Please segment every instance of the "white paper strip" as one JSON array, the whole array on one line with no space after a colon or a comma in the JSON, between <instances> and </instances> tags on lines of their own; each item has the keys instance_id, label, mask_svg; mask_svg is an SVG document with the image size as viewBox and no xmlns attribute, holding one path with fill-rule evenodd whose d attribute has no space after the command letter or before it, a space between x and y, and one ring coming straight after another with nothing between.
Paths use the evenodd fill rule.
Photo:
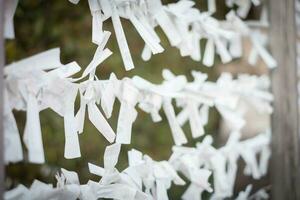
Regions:
<instances>
[{"instance_id":1,"label":"white paper strip","mask_svg":"<svg viewBox=\"0 0 300 200\"><path fill-rule=\"evenodd\" d=\"M79 140L77 132L76 117L75 119L74 113L75 99L77 95L77 88L72 88L68 89L68 94L66 94L65 99L66 103L65 104L64 123L65 135L65 146L64 157L68 159L71 159L81 157L80 149Z\"/></svg>"},{"instance_id":2,"label":"white paper strip","mask_svg":"<svg viewBox=\"0 0 300 200\"><path fill-rule=\"evenodd\" d=\"M109 57L112 53L109 49L106 49L102 50L101 47L98 47L94 56L94 57L90 63L86 68L83 73L82 78L87 76L90 73L96 69L96 67Z\"/></svg>"},{"instance_id":3,"label":"white paper strip","mask_svg":"<svg viewBox=\"0 0 300 200\"><path fill-rule=\"evenodd\" d=\"M103 91L102 90L101 104L101 108L102 108L104 112L106 117L109 118L111 117L113 109L113 107L115 100L115 90L117 89L116 86L117 79L115 75L115 74L112 73L110 76L109 80L110 80L106 85Z\"/></svg>"},{"instance_id":4,"label":"white paper strip","mask_svg":"<svg viewBox=\"0 0 300 200\"><path fill-rule=\"evenodd\" d=\"M81 68L78 64L77 62L72 62L70 63L69 63L53 70L49 72L49 74L60 77L61 78L66 78L74 75L81 70Z\"/></svg>"},{"instance_id":5,"label":"white paper strip","mask_svg":"<svg viewBox=\"0 0 300 200\"><path fill-rule=\"evenodd\" d=\"M43 145L41 129L40 122L38 106L38 103L36 97L32 94L30 92L27 100L27 104L26 123L23 138L26 146L28 150L28 158L30 162L35 163L43 163L45 162Z\"/></svg>"},{"instance_id":6,"label":"white paper strip","mask_svg":"<svg viewBox=\"0 0 300 200\"><path fill-rule=\"evenodd\" d=\"M59 67L62 65L60 61L60 50L59 48L55 48L50 50L49 50L24 59L17 62L18 63L14 63L7 65L4 69L4 75L13 74L21 74L25 72L25 71L40 70L45 70L54 69Z\"/></svg>"},{"instance_id":7,"label":"white paper strip","mask_svg":"<svg viewBox=\"0 0 300 200\"><path fill-rule=\"evenodd\" d=\"M111 143L115 140L115 134L111 127L101 113L95 103L91 102L92 103L88 103L88 115L90 120L93 124L104 137Z\"/></svg>"},{"instance_id":8,"label":"white paper strip","mask_svg":"<svg viewBox=\"0 0 300 200\"><path fill-rule=\"evenodd\" d=\"M148 31L138 19L132 14L131 16L130 14L130 20L133 24L138 32L145 42L147 46L151 49L152 53L155 54L160 53L164 51L163 47L159 44L160 41L158 40L149 33Z\"/></svg>"},{"instance_id":9,"label":"white paper strip","mask_svg":"<svg viewBox=\"0 0 300 200\"><path fill-rule=\"evenodd\" d=\"M6 89L4 89L4 124L3 122L4 128L4 159L6 164L10 163L11 162L13 163L18 162L23 160L23 156L22 147L20 136L16 121L14 117L8 102L8 94Z\"/></svg>"},{"instance_id":10,"label":"white paper strip","mask_svg":"<svg viewBox=\"0 0 300 200\"><path fill-rule=\"evenodd\" d=\"M135 121L137 116L137 112L134 107L125 102L123 103L121 103L121 107L120 108L118 121L117 132L116 142L122 144L130 144L131 140L131 135L132 125L134 121Z\"/></svg>"},{"instance_id":11,"label":"white paper strip","mask_svg":"<svg viewBox=\"0 0 300 200\"><path fill-rule=\"evenodd\" d=\"M206 66L211 67L213 65L214 61L214 53L215 55L214 46L213 39L208 39L206 44L203 60L203 64Z\"/></svg>"},{"instance_id":12,"label":"white paper strip","mask_svg":"<svg viewBox=\"0 0 300 200\"><path fill-rule=\"evenodd\" d=\"M164 111L170 126L172 133L173 139L176 145L181 145L187 143L187 140L182 130L177 121L173 107L170 99L165 99L163 103L163 109Z\"/></svg>"},{"instance_id":13,"label":"white paper strip","mask_svg":"<svg viewBox=\"0 0 300 200\"><path fill-rule=\"evenodd\" d=\"M114 169L114 168L118 161L119 154L121 149L121 145L119 144L112 144L114 145L107 146L105 150L104 157L104 168L107 169Z\"/></svg>"},{"instance_id":14,"label":"white paper strip","mask_svg":"<svg viewBox=\"0 0 300 200\"><path fill-rule=\"evenodd\" d=\"M130 70L134 68L134 66L130 52L126 39L124 31L121 24L120 18L117 12L115 4L111 0L110 5L111 5L112 17L113 26L115 31L116 36L119 47L125 68L126 70Z\"/></svg>"},{"instance_id":15,"label":"white paper strip","mask_svg":"<svg viewBox=\"0 0 300 200\"><path fill-rule=\"evenodd\" d=\"M138 89L137 89L127 82L125 80L122 85L120 98L121 104L118 121L116 142L122 144L130 144L131 140L131 131L133 122L136 120L137 115L137 111L135 110L135 106L138 101L139 93Z\"/></svg>"},{"instance_id":16,"label":"white paper strip","mask_svg":"<svg viewBox=\"0 0 300 200\"><path fill-rule=\"evenodd\" d=\"M192 137L195 138L202 136L204 134L204 130L202 122L200 116L199 111L199 107L193 102L188 102L188 109L187 109L189 113L189 120L192 133Z\"/></svg>"},{"instance_id":17,"label":"white paper strip","mask_svg":"<svg viewBox=\"0 0 300 200\"><path fill-rule=\"evenodd\" d=\"M18 0L12 0L8 1L5 1L4 4L4 9L3 7L4 15L4 38L12 39L15 38L14 25L13 20L16 9L17 8Z\"/></svg>"}]
</instances>

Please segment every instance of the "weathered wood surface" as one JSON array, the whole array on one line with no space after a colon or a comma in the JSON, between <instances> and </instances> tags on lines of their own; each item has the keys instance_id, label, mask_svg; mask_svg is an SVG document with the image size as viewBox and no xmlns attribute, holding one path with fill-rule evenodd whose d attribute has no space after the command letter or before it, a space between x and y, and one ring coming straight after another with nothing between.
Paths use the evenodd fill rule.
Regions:
<instances>
[{"instance_id":1,"label":"weathered wood surface","mask_svg":"<svg viewBox=\"0 0 300 200\"><path fill-rule=\"evenodd\" d=\"M3 198L4 188L4 145L3 126L3 81L3 77L4 57L4 0L0 0L0 200L4 199Z\"/></svg>"},{"instance_id":2,"label":"weathered wood surface","mask_svg":"<svg viewBox=\"0 0 300 200\"><path fill-rule=\"evenodd\" d=\"M299 147L300 142L299 135L298 103L297 84L296 51L296 38L295 15L295 0L269 0L270 22L270 45L271 51L278 63L278 67L273 71L271 72L272 84L272 91L275 97L274 106L274 113L272 117L272 147L271 170L271 175L272 195L271 199L280 200L286 199L291 200L295 200L300 199L300 157Z\"/></svg>"}]
</instances>

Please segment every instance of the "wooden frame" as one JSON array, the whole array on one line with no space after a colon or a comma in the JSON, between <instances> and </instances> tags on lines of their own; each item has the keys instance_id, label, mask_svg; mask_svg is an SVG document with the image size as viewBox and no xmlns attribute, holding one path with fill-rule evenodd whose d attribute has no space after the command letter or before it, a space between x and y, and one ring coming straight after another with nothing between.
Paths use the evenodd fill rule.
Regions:
<instances>
[{"instance_id":1,"label":"wooden frame","mask_svg":"<svg viewBox=\"0 0 300 200\"><path fill-rule=\"evenodd\" d=\"M3 96L3 91L4 85L3 87L4 81L4 77L3 73L4 63L5 56L4 55L5 50L4 49L4 1L6 0L0 0L0 200L3 199L4 191L4 168L5 170L4 163L4 135L3 133L4 127L3 128L4 123L3 114L4 116L3 108L3 104L4 100Z\"/></svg>"},{"instance_id":2,"label":"wooden frame","mask_svg":"<svg viewBox=\"0 0 300 200\"><path fill-rule=\"evenodd\" d=\"M278 67L273 71L271 72L272 84L272 91L274 95L274 112L272 116L272 156L270 165L271 169L270 173L271 177L272 194L271 199L279 200L286 199L291 199L295 200L300 199L300 192L299 188L300 184L300 153L299 148L300 146L298 108L297 76L296 51L296 42L295 9L295 0L269 0L270 32L270 46L272 54L278 63Z\"/></svg>"}]
</instances>

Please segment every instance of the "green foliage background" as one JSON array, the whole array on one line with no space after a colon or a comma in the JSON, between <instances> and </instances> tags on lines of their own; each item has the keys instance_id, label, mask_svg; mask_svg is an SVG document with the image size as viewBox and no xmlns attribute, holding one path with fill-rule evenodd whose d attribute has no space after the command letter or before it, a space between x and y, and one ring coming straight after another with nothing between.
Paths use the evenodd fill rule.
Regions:
<instances>
[{"instance_id":1,"label":"green foliage background","mask_svg":"<svg viewBox=\"0 0 300 200\"><path fill-rule=\"evenodd\" d=\"M6 41L6 64L55 47L61 47L61 59L62 63L77 61L82 68L89 64L97 47L91 41L91 17L87 1L81 0L79 5L74 5L66 0L28 0L20 1L16 11L15 20L16 39ZM40 113L46 161L45 165L29 164L26 160L21 163L11 164L6 167L6 185L8 190L20 183L29 186L35 178L50 183L55 183L54 175L61 167L78 172L82 184L89 179L97 180L98 178L89 174L87 166L88 161L103 166L103 154L105 147L109 144L90 122L86 121L84 131L80 136L80 142L82 157L77 159L68 160L63 157L64 145L64 138L63 119L48 109ZM144 43L130 22L122 19L123 25L136 68L128 72L125 72L110 19L105 22L104 30L110 30L112 34L107 47L115 53L103 63L97 70L97 75L102 79L108 78L109 74L114 71L118 78L139 75L155 83L160 83L162 79L161 73L163 68L167 68L177 74L185 74L191 81L190 70L197 70L208 73L210 81L216 78L214 68L206 68L200 63L180 56L179 51L175 48L171 48L165 36L160 29L156 30L162 39L162 43L166 50L161 54L153 56L149 62L144 62L140 57ZM139 115L133 126L132 141L131 145L123 145L118 167L119 171L127 167L127 150L135 148L157 160L168 159L171 154L171 149L173 142L169 126L162 112L163 121L154 124L149 115L139 110ZM219 117L216 111L212 110L210 114L210 123L205 127L208 134L217 134ZM26 118L25 113L16 111L15 114L22 137ZM115 130L119 107L119 103L116 103L113 116L108 120ZM185 125L184 130L190 141L188 145L192 146L203 138L192 140L189 126ZM170 191L171 199L178 199L183 190L176 187ZM201 11L206 9L206 1L197 1L197 6ZM218 3L219 11L218 16L223 16L226 11L223 4ZM206 41L202 41L200 45L204 46ZM163 1L169 3L174 1Z\"/></svg>"}]
</instances>

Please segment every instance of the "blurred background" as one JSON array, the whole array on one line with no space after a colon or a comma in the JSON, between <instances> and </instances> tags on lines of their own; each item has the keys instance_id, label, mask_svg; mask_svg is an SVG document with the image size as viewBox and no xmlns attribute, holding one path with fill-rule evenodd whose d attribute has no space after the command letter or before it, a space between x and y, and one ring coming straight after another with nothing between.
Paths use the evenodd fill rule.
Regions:
<instances>
[{"instance_id":1,"label":"blurred background","mask_svg":"<svg viewBox=\"0 0 300 200\"><path fill-rule=\"evenodd\" d=\"M86 67L91 60L96 49L96 45L91 42L92 20L87 1L81 0L77 6L65 0L28 0L19 2L14 19L16 39L12 40L6 40L6 60L7 64L52 48L61 47L61 60L64 64L75 60L82 68ZM9 164L6 168L6 186L8 190L21 183L29 187L35 178L48 183L56 183L54 176L61 167L79 173L81 184L85 183L90 179L99 180L88 172L87 163L91 162L102 166L104 149L109 144L90 122L86 122L83 134L79 135L82 158L68 160L64 158L64 136L63 119L56 114L51 109L40 112L46 161L44 165L31 164L26 161L16 164ZM217 57L213 68L204 67L200 62L196 62L189 58L181 57L178 50L170 46L165 36L160 29L156 29L162 41L165 52L152 57L149 62L144 62L140 55L145 44L129 21L121 20L136 68L128 72L124 68L112 26L111 20L107 20L104 24L104 29L113 32L107 46L114 54L98 67L97 76L101 79L106 79L112 71L120 78L137 75L159 84L162 80L161 71L166 67L176 74L184 74L191 80L190 70L196 70L207 73L210 80L216 80L222 71L229 71L234 74L241 73L261 74L266 73L265 66L251 67L242 59L234 61L228 65L221 65ZM163 120L158 123L152 123L151 116L139 110L138 118L133 125L132 136L132 141L130 145L123 145L117 168L121 171L127 166L127 151L133 148L139 150L157 160L167 160L171 154L171 149L173 142L170 129L162 112ZM221 145L222 125L219 114L211 108L209 124L205 127L206 133L214 136L217 146ZM222 20L229 10L225 5L224 1L217 1L217 12L214 16ZM20 133L23 134L26 117L25 112L14 111L17 120ZM170 199L179 199L185 187L173 187L170 191ZM188 146L192 146L203 139L201 138L196 140L191 137L190 129L187 124L183 129L189 140ZM115 130L119 109L119 102L116 102L113 115L109 122ZM249 18L254 19L259 17L260 6L250 11ZM195 6L202 10L207 10L206 0L198 0ZM171 3L177 1L165 0L162 3ZM202 40L200 45L204 46L206 41ZM245 184L241 183L243 189ZM247 47L247 41L244 42Z\"/></svg>"}]
</instances>

